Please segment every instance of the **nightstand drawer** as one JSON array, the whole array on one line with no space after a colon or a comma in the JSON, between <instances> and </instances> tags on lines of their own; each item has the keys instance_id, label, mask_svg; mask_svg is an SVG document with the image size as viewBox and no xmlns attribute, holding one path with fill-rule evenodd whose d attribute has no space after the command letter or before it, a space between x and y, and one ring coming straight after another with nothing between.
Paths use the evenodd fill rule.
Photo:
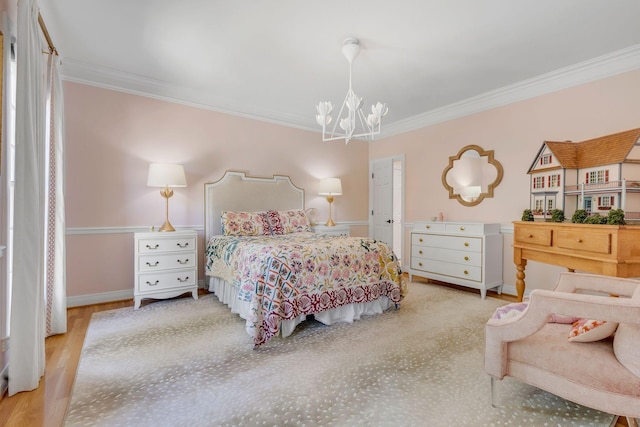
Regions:
<instances>
[{"instance_id":1,"label":"nightstand drawer","mask_svg":"<svg viewBox=\"0 0 640 427\"><path fill-rule=\"evenodd\" d=\"M164 252L189 251L196 251L196 237L189 237L171 236L173 237L158 239L159 238L141 239L139 240L137 249L139 254L144 254Z\"/></svg>"},{"instance_id":2,"label":"nightstand drawer","mask_svg":"<svg viewBox=\"0 0 640 427\"><path fill-rule=\"evenodd\" d=\"M191 252L187 253L177 253L150 255L142 255L138 257L138 271L142 273L151 272L157 272L161 270L184 269L190 267L195 267L196 260L195 259L195 252Z\"/></svg>"},{"instance_id":3,"label":"nightstand drawer","mask_svg":"<svg viewBox=\"0 0 640 427\"><path fill-rule=\"evenodd\" d=\"M145 274L140 274L137 278L137 291L142 292L164 290L175 288L194 286L196 285L196 270L193 269L172 272Z\"/></svg>"}]
</instances>

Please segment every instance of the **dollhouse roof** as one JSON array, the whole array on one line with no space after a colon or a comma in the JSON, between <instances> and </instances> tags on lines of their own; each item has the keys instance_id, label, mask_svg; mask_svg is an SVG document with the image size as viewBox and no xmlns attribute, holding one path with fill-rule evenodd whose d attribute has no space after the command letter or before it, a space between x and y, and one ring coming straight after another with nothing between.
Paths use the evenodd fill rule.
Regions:
<instances>
[{"instance_id":1,"label":"dollhouse roof","mask_svg":"<svg viewBox=\"0 0 640 427\"><path fill-rule=\"evenodd\" d=\"M579 142L564 141L564 142L545 141L544 143L555 157L558 162L566 169L574 169L594 167L624 162L635 144L640 142L640 128L630 130Z\"/></svg>"}]
</instances>

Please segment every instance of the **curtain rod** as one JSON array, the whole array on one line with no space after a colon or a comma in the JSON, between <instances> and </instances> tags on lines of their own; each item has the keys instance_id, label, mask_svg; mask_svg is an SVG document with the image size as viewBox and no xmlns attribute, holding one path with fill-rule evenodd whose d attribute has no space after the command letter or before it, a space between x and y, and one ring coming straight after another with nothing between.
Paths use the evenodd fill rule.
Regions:
<instances>
[{"instance_id":1,"label":"curtain rod","mask_svg":"<svg viewBox=\"0 0 640 427\"><path fill-rule=\"evenodd\" d=\"M40 13L38 16L38 20L40 27L47 42L49 48L49 52L54 54L57 56L59 56L57 51L49 34L44 21Z\"/></svg>"}]
</instances>

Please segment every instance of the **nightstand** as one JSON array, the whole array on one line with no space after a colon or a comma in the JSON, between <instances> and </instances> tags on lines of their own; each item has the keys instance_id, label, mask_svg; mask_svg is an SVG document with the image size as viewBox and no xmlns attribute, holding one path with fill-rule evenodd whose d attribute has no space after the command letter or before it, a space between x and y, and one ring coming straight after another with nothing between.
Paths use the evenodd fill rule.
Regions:
<instances>
[{"instance_id":1,"label":"nightstand","mask_svg":"<svg viewBox=\"0 0 640 427\"><path fill-rule=\"evenodd\" d=\"M312 226L312 232L317 233L330 235L337 236L350 236L350 226L346 225L337 225L333 226L319 225Z\"/></svg>"},{"instance_id":2,"label":"nightstand","mask_svg":"<svg viewBox=\"0 0 640 427\"><path fill-rule=\"evenodd\" d=\"M176 297L190 291L193 298L198 299L197 278L197 231L189 231L161 232L139 232L134 234L135 246L134 250L135 262L134 309L139 309L142 299L148 298L161 299Z\"/></svg>"}]
</instances>

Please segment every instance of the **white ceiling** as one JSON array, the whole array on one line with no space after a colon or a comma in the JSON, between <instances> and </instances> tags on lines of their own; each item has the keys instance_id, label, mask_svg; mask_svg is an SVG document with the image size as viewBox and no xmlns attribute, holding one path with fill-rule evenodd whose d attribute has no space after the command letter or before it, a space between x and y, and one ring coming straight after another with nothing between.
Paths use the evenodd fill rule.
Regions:
<instances>
[{"instance_id":1,"label":"white ceiling","mask_svg":"<svg viewBox=\"0 0 640 427\"><path fill-rule=\"evenodd\" d=\"M315 105L323 99L340 105L348 89L348 63L340 51L345 37L358 36L362 49L353 64L353 90L369 104L382 100L390 107L383 123L383 137L465 114L640 67L640 0L335 0L313 1L297 0L245 1L197 0L40 0L41 13L63 62L64 77L68 80L127 91L316 131Z\"/></svg>"}]
</instances>

